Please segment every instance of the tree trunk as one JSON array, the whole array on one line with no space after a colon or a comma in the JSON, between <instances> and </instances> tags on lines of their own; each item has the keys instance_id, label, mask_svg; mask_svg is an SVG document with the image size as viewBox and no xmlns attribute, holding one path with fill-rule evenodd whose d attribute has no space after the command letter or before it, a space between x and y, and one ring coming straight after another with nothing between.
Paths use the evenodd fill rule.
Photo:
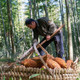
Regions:
<instances>
[{"instance_id":1,"label":"tree trunk","mask_svg":"<svg viewBox=\"0 0 80 80\"><path fill-rule=\"evenodd\" d=\"M78 14L77 11L77 1L75 0L74 3L75 7L74 11L75 9L75 13L76 17L75 15L76 28L76 32L77 36L76 35L77 43L78 47L77 45L78 51L78 55L80 50L79 45L80 47L79 40L79 34L80 36L79 32L80 33L78 29L79 29L79 27L77 23L78 23L79 18L77 14Z\"/></svg>"},{"instance_id":2,"label":"tree trunk","mask_svg":"<svg viewBox=\"0 0 80 80\"><path fill-rule=\"evenodd\" d=\"M73 37L73 41L74 45L73 43L74 47L74 53L77 53L78 51L78 47L77 40L76 36L77 38L76 30L76 26L75 15L76 15L75 12L74 1L73 0L69 0L71 1L71 6L72 18L72 23L73 29L72 27ZM75 49L76 49L76 50L75 51Z\"/></svg>"},{"instance_id":3,"label":"tree trunk","mask_svg":"<svg viewBox=\"0 0 80 80\"><path fill-rule=\"evenodd\" d=\"M6 28L4 22L2 9L1 2L0 4L0 8L2 20L4 31L4 36L6 49L6 58L7 56L7 52L8 48L7 39L6 32Z\"/></svg>"},{"instance_id":4,"label":"tree trunk","mask_svg":"<svg viewBox=\"0 0 80 80\"><path fill-rule=\"evenodd\" d=\"M10 33L11 39L12 51L12 56L13 58L14 51L14 47L13 36L13 32L12 21L11 17L10 4L10 0L7 0L7 10L9 22L10 28Z\"/></svg>"},{"instance_id":5,"label":"tree trunk","mask_svg":"<svg viewBox=\"0 0 80 80\"><path fill-rule=\"evenodd\" d=\"M34 3L33 11L33 15L34 13L33 18L33 19L37 19L36 12L36 0L34 0L33 5Z\"/></svg>"},{"instance_id":6,"label":"tree trunk","mask_svg":"<svg viewBox=\"0 0 80 80\"><path fill-rule=\"evenodd\" d=\"M43 4L44 5L45 15L47 18L48 16L47 5L47 0L45 0Z\"/></svg>"},{"instance_id":7,"label":"tree trunk","mask_svg":"<svg viewBox=\"0 0 80 80\"><path fill-rule=\"evenodd\" d=\"M67 45L67 36L65 32L66 32L65 27L63 29L62 33L64 34L62 35L63 38L64 39L64 48L66 50L65 53L66 53L66 59L68 59L68 50L67 47L69 46ZM64 23L63 0L59 0L59 4L60 4L60 14L61 14L61 21L63 22L61 24L66 24ZM63 35L64 35L64 36Z\"/></svg>"},{"instance_id":8,"label":"tree trunk","mask_svg":"<svg viewBox=\"0 0 80 80\"><path fill-rule=\"evenodd\" d=\"M68 35L68 43L69 51L68 49L69 55L69 59L73 60L73 51L72 38L71 26L70 19L69 6L68 2L69 1L65 0L66 8L66 13L67 19L67 23Z\"/></svg>"},{"instance_id":9,"label":"tree trunk","mask_svg":"<svg viewBox=\"0 0 80 80\"><path fill-rule=\"evenodd\" d=\"M32 5L31 0L29 0L29 8L30 18L32 18Z\"/></svg>"},{"instance_id":10,"label":"tree trunk","mask_svg":"<svg viewBox=\"0 0 80 80\"><path fill-rule=\"evenodd\" d=\"M39 9L38 2L37 5L37 18L40 18Z\"/></svg>"}]
</instances>

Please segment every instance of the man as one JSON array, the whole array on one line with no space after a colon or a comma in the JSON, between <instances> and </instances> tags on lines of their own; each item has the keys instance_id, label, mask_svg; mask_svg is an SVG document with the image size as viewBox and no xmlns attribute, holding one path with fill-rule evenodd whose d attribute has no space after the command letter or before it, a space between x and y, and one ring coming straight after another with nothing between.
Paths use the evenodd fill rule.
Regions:
<instances>
[{"instance_id":1,"label":"man","mask_svg":"<svg viewBox=\"0 0 80 80\"><path fill-rule=\"evenodd\" d=\"M32 19L26 19L25 24L26 26L33 30L34 35L33 44L37 42L38 42L38 37L39 35L44 36L44 37L40 43L44 40L46 39L48 41L46 42L42 45L45 49L53 40L56 48L56 55L61 58L63 58L64 51L63 44L62 35L61 31L57 33L54 37L50 39L51 34L52 34L57 30L57 26L51 21L46 17L43 17L36 20ZM45 54L43 50L40 48L37 50L41 53L39 54L43 56Z\"/></svg>"}]
</instances>

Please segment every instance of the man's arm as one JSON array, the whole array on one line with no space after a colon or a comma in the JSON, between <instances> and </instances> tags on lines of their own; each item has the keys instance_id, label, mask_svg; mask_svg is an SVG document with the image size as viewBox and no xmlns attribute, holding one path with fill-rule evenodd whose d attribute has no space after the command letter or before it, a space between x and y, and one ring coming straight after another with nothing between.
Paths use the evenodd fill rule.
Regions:
<instances>
[{"instance_id":1,"label":"man's arm","mask_svg":"<svg viewBox=\"0 0 80 80\"><path fill-rule=\"evenodd\" d=\"M48 26L47 35L51 35L53 33L57 30L57 27L54 22L50 21L48 21Z\"/></svg>"},{"instance_id":2,"label":"man's arm","mask_svg":"<svg viewBox=\"0 0 80 80\"><path fill-rule=\"evenodd\" d=\"M57 30L57 26L56 26L54 22L53 24L53 22L49 20L48 23L47 30L46 39L48 42L51 38L51 34L52 34Z\"/></svg>"},{"instance_id":3,"label":"man's arm","mask_svg":"<svg viewBox=\"0 0 80 80\"><path fill-rule=\"evenodd\" d=\"M38 22L39 22L41 27L45 29L46 35L50 35L56 31L57 29L57 27L54 22L50 21L47 17L43 17L39 19L38 18Z\"/></svg>"}]
</instances>

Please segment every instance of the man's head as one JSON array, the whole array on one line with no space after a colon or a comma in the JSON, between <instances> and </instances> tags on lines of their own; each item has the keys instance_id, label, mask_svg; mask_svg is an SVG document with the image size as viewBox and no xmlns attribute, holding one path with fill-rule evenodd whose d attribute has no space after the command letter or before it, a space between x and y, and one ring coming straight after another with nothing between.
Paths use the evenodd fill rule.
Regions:
<instances>
[{"instance_id":1,"label":"man's head","mask_svg":"<svg viewBox=\"0 0 80 80\"><path fill-rule=\"evenodd\" d=\"M26 19L25 24L25 25L31 29L37 28L36 27L36 21L33 19Z\"/></svg>"}]
</instances>

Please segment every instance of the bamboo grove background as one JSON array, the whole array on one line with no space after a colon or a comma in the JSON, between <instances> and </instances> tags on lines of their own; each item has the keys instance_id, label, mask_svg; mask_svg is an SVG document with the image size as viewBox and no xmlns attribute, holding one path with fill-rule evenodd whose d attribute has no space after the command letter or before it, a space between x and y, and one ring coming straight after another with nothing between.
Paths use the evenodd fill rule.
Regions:
<instances>
[{"instance_id":1,"label":"bamboo grove background","mask_svg":"<svg viewBox=\"0 0 80 80\"><path fill-rule=\"evenodd\" d=\"M3 59L3 58L8 59L8 58L12 59L16 59L32 46L32 34L33 34L31 30L24 25L25 21L25 19L29 17L30 18L37 19L44 16L49 17L49 19L56 23L56 25L61 26L59 25L65 24L65 27L62 29L63 33L63 37L64 45L65 55L66 59L70 58L71 59L75 59L76 57L80 57L80 0L25 0L0 0L0 58ZM47 47L47 51L51 54L55 53L54 54L54 57L55 55L56 57L55 52L56 54L55 49L54 43L52 43ZM42 37L39 38L42 39Z\"/></svg>"}]
</instances>

